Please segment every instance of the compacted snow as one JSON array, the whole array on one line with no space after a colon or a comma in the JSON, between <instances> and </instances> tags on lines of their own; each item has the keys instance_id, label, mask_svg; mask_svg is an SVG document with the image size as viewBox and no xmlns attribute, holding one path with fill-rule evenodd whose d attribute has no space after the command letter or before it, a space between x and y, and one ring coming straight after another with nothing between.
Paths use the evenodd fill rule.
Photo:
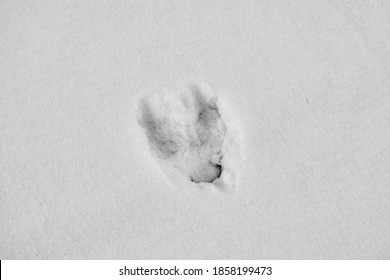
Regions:
<instances>
[{"instance_id":1,"label":"compacted snow","mask_svg":"<svg viewBox=\"0 0 390 280\"><path fill-rule=\"evenodd\" d=\"M309 1L225 1L24 1L15 0L0 2L0 259L177 259L390 259L390 4L386 1Z\"/></svg>"}]
</instances>

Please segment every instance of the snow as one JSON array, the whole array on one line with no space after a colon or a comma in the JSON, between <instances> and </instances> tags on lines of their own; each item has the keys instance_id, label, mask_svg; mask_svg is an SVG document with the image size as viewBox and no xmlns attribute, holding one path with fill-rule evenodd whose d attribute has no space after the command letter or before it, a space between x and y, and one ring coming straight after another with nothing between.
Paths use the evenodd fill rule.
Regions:
<instances>
[{"instance_id":1,"label":"snow","mask_svg":"<svg viewBox=\"0 0 390 280\"><path fill-rule=\"evenodd\" d=\"M390 258L390 56L390 5L384 1L221 1L24 1L15 0L0 2L0 259L382 259ZM139 122L139 103L150 93L160 95L201 83L207 83L217 98L219 111L228 133L225 181L234 185L228 192L211 183L195 184L165 160L156 158L144 129Z\"/></svg>"}]
</instances>

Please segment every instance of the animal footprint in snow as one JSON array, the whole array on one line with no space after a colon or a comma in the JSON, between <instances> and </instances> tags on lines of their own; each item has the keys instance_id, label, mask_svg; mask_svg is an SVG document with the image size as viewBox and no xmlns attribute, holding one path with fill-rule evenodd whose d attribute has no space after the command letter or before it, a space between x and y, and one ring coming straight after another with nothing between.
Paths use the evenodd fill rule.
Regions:
<instances>
[{"instance_id":1,"label":"animal footprint in snow","mask_svg":"<svg viewBox=\"0 0 390 280\"><path fill-rule=\"evenodd\" d=\"M217 185L217 180L224 174L224 157L228 147L226 139L228 128L220 111L218 105L218 99L210 88L206 85L195 86L181 92L177 92L166 94L153 94L140 100L139 113L139 123L143 127L152 149L157 157L165 162L170 164L183 173L190 180L195 183L213 183Z\"/></svg>"}]
</instances>

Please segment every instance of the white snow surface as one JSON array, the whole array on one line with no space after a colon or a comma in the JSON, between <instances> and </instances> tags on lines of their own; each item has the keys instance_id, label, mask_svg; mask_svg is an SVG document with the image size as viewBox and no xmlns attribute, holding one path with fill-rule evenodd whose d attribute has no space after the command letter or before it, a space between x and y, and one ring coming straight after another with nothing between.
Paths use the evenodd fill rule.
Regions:
<instances>
[{"instance_id":1,"label":"white snow surface","mask_svg":"<svg viewBox=\"0 0 390 280\"><path fill-rule=\"evenodd\" d=\"M6 0L0 2L0 259L390 259L390 1L372 0L281 1L250 0L90 1L34 1ZM179 176L154 157L144 131L137 120L137 104L150 92L164 94L167 90L185 88L192 83L208 83L218 97L221 113L240 150L228 165L234 175L234 188L228 193L207 184L196 184Z\"/></svg>"}]
</instances>

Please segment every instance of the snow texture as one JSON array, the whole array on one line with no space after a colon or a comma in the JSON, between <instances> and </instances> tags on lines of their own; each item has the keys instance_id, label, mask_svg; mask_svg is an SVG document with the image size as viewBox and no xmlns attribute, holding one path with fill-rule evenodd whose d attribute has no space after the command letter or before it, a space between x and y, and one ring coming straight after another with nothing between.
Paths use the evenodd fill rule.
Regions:
<instances>
[{"instance_id":1,"label":"snow texture","mask_svg":"<svg viewBox=\"0 0 390 280\"><path fill-rule=\"evenodd\" d=\"M214 0L135 1L131 0L69 1L52 0L40 1L14 0L0 2L0 259L390 259L390 1L376 0L279 0Z\"/></svg>"}]
</instances>

